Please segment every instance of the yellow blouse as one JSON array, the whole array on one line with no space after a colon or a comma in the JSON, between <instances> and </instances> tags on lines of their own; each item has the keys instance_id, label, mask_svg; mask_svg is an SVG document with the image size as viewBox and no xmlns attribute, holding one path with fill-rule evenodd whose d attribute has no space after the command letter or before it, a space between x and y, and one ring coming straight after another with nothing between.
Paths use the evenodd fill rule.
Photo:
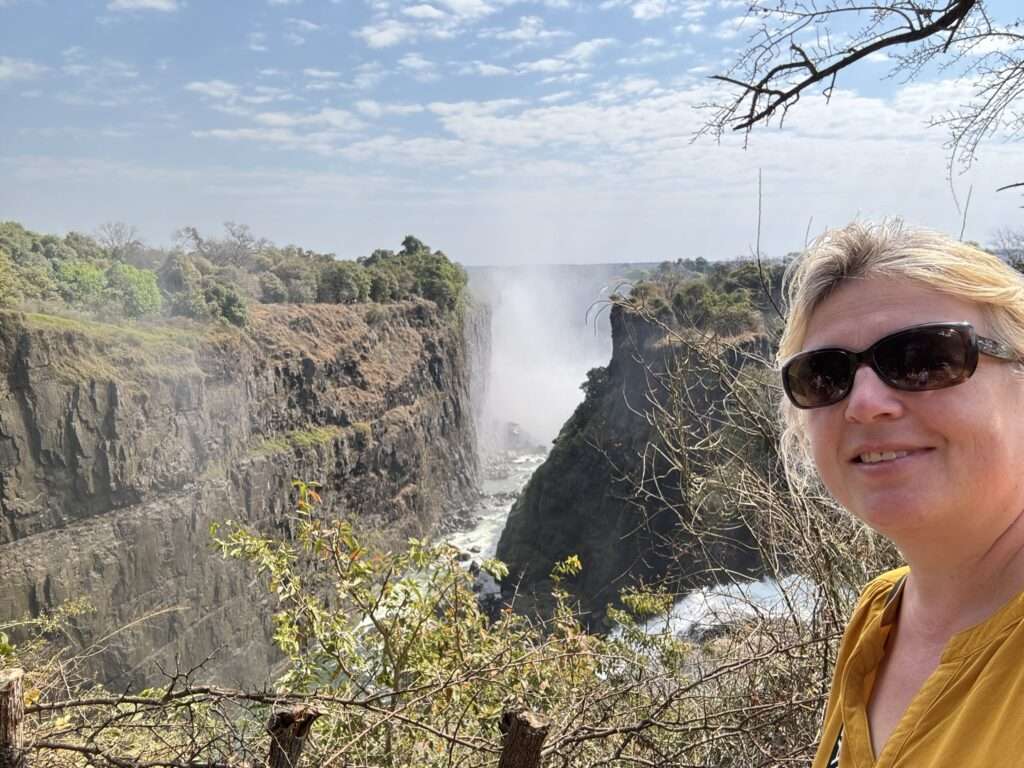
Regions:
<instances>
[{"instance_id":1,"label":"yellow blouse","mask_svg":"<svg viewBox=\"0 0 1024 768\"><path fill-rule=\"evenodd\" d=\"M897 613L904 579L909 569L904 567L879 576L864 589L841 643L823 727L823 735L812 768L954 768L1024 766L1024 592L1018 595L983 623L956 634L949 640L938 666L912 700L876 761L871 743L866 709L874 677L884 652L885 641ZM838 740L838 765L834 752Z\"/></svg>"}]
</instances>

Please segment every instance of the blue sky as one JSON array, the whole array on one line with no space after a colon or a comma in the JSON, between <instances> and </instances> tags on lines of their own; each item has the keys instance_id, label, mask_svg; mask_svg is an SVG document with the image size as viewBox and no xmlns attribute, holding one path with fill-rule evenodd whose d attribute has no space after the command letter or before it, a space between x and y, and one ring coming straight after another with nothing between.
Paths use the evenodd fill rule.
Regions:
<instances>
[{"instance_id":1,"label":"blue sky","mask_svg":"<svg viewBox=\"0 0 1024 768\"><path fill-rule=\"evenodd\" d=\"M174 229L190 224L212 234L227 220L247 223L260 235L354 258L413 233L465 263L628 261L683 256L727 257L746 253L754 238L757 170L765 172L763 248L773 255L800 247L806 232L861 216L897 215L956 234L961 224L946 175L942 130L925 128L928 116L969 98L970 84L936 72L906 84L883 79L889 63L876 60L843 79L831 104L807 98L784 129L758 130L745 150L740 137L690 142L703 117L694 107L712 95L708 74L720 72L746 38L745 3L737 0L220 0L0 0L0 173L0 215L44 231L93 230L108 220L131 222L154 244L167 244ZM974 184L967 235L987 242L999 227L1018 225L1020 199L993 189L1024 177L1020 142L992 141L969 172L952 180L961 201ZM1012 2L988 3L992 16L1011 22Z\"/></svg>"}]
</instances>

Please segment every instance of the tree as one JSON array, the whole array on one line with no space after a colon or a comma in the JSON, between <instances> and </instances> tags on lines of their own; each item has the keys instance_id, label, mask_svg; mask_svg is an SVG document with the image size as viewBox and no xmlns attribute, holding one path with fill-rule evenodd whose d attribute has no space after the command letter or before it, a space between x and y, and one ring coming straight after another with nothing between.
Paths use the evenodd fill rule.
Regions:
<instances>
[{"instance_id":1,"label":"tree","mask_svg":"<svg viewBox=\"0 0 1024 768\"><path fill-rule=\"evenodd\" d=\"M1016 98L1024 86L1024 20L1017 19L1000 26L989 17L986 0L867 0L749 0L748 17L756 24L745 48L728 71L712 78L732 89L733 97L708 105L714 112L703 130L719 135L727 129L746 131L777 118L780 122L802 96L819 91L828 101L841 75L874 55L888 55L893 64L889 75L912 80L928 65L974 78L974 99L963 105L953 105L943 114L932 117L932 124L948 128L949 163L968 166L975 158L980 141L1001 130L1016 138L1024 134L1024 114Z\"/></svg>"},{"instance_id":2,"label":"tree","mask_svg":"<svg viewBox=\"0 0 1024 768\"><path fill-rule=\"evenodd\" d=\"M348 261L340 261L326 267L321 274L318 299L322 302L335 303L354 303L364 301L369 297L371 285L371 279L366 269L357 263Z\"/></svg>"},{"instance_id":3,"label":"tree","mask_svg":"<svg viewBox=\"0 0 1024 768\"><path fill-rule=\"evenodd\" d=\"M269 272L265 272L260 275L258 280L261 293L261 302L266 303L282 303L288 300L288 291L281 279L273 273Z\"/></svg>"},{"instance_id":4,"label":"tree","mask_svg":"<svg viewBox=\"0 0 1024 768\"><path fill-rule=\"evenodd\" d=\"M124 314L129 317L139 317L158 312L163 302L155 273L148 270L141 270L124 263L116 263L107 270L108 293L112 299L120 305Z\"/></svg>"},{"instance_id":5,"label":"tree","mask_svg":"<svg viewBox=\"0 0 1024 768\"><path fill-rule=\"evenodd\" d=\"M106 252L110 258L119 261L127 261L134 253L143 249L143 244L136 228L123 222L106 222L98 228L95 239Z\"/></svg>"},{"instance_id":6,"label":"tree","mask_svg":"<svg viewBox=\"0 0 1024 768\"><path fill-rule=\"evenodd\" d=\"M248 321L247 308L244 300L233 287L219 283L210 281L204 288L203 295L207 306L214 317L223 319L229 323L238 327L244 327Z\"/></svg>"},{"instance_id":7,"label":"tree","mask_svg":"<svg viewBox=\"0 0 1024 768\"><path fill-rule=\"evenodd\" d=\"M11 303L16 299L18 295L15 270L10 260L4 251L0 248L0 306L4 306Z\"/></svg>"},{"instance_id":8,"label":"tree","mask_svg":"<svg viewBox=\"0 0 1024 768\"><path fill-rule=\"evenodd\" d=\"M64 300L69 304L86 308L97 308L102 302L107 284L104 272L98 265L79 259L72 258L61 261L56 268L57 287Z\"/></svg>"}]
</instances>

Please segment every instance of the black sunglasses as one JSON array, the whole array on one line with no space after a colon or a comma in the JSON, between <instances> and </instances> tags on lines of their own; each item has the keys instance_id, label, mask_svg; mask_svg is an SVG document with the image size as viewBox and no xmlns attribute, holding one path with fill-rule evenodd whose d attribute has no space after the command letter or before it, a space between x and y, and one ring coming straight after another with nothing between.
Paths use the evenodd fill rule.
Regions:
<instances>
[{"instance_id":1,"label":"black sunglasses","mask_svg":"<svg viewBox=\"0 0 1024 768\"><path fill-rule=\"evenodd\" d=\"M1004 360L1018 360L1013 351L1005 344L977 335L972 325L966 322L924 324L904 329L883 337L860 353L834 347L813 350L795 355L782 366L782 383L787 396L796 408L807 409L829 406L843 400L851 391L858 368L865 363L889 386L903 391L924 391L951 387L966 381L975 371L980 353Z\"/></svg>"}]
</instances>

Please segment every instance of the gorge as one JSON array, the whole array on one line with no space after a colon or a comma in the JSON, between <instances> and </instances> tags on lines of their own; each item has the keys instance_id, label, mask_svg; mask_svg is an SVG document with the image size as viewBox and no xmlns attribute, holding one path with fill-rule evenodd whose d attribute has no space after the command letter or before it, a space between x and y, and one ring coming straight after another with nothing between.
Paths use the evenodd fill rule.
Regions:
<instances>
[{"instance_id":1,"label":"gorge","mask_svg":"<svg viewBox=\"0 0 1024 768\"><path fill-rule=\"evenodd\" d=\"M408 536L445 536L478 559L496 554L512 568L505 592L519 584L518 610L547 610L552 565L574 553L585 563L573 589L591 629L607 630L606 608L624 587L666 575L672 558L663 550L679 528L678 510L655 498L637 504L638 490L620 468L634 466L656 435L645 413L654 368L664 373L676 352L657 323L608 300L627 275L648 274L655 265L470 269L470 303L452 313L427 300L341 304L253 304L244 331L222 324L168 323L134 327L28 312L3 312L0 334L5 386L0 402L3 524L0 535L0 617L35 616L81 597L90 607L69 623L74 647L89 654L91 675L116 687L150 684L170 668L203 662L203 675L238 684L261 684L280 658L272 643L272 598L239 564L221 559L210 547L210 525L232 519L269 535L291 536L294 480L316 482L326 515L351 520L382 546L399 546ZM748 539L737 547L695 554L688 571L695 575L715 562L754 576L760 569ZM697 408L712 412L723 395L710 384Z\"/></svg>"}]
</instances>

